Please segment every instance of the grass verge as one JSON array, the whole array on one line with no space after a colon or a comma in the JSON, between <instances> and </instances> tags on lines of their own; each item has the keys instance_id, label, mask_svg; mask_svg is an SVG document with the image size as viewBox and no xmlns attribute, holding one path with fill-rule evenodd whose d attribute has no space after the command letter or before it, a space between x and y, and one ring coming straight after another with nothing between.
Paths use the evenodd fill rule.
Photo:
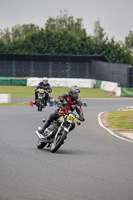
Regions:
<instances>
[{"instance_id":1,"label":"grass verge","mask_svg":"<svg viewBox=\"0 0 133 200\"><path fill-rule=\"evenodd\" d=\"M0 94L8 94L10 93L12 98L34 98L34 93L35 87L19 86L0 86ZM83 88L79 89L81 90L80 96L85 98L108 98L115 97L115 94L111 92L106 91L94 88L93 89L87 88ZM69 88L63 87L52 87L52 93L50 93L50 96L54 98L60 96L62 94L68 93Z\"/></svg>"},{"instance_id":2,"label":"grass verge","mask_svg":"<svg viewBox=\"0 0 133 200\"><path fill-rule=\"evenodd\" d=\"M107 116L107 119L110 125L118 129L125 129L130 130L128 129L133 129L133 111L111 111L113 112L109 112Z\"/></svg>"},{"instance_id":3,"label":"grass verge","mask_svg":"<svg viewBox=\"0 0 133 200\"><path fill-rule=\"evenodd\" d=\"M0 106L30 106L30 102L22 102L18 103L4 103L0 104Z\"/></svg>"}]
</instances>

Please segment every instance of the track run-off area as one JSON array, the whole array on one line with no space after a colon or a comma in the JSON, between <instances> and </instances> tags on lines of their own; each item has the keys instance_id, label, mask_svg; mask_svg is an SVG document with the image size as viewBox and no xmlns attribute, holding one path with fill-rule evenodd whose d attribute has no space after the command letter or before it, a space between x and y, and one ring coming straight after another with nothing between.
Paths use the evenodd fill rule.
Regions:
<instances>
[{"instance_id":1,"label":"track run-off area","mask_svg":"<svg viewBox=\"0 0 133 200\"><path fill-rule=\"evenodd\" d=\"M27 106L9 106L1 106L0 109L0 187L0 200L82 200L133 200L133 143L127 141L114 136L101 126L99 124L98 117L99 113L107 111L114 111L126 106L133 106L133 102L132 98L100 99L83 99L87 103L87 107L83 107L84 114L86 120L81 126L77 126L68 136L61 148L55 153L50 153L49 149L38 150L36 146L38 139L35 133L37 127L43 125L42 120L44 117L46 120L56 107L46 107L42 112L38 112L36 107Z\"/></svg>"}]
</instances>

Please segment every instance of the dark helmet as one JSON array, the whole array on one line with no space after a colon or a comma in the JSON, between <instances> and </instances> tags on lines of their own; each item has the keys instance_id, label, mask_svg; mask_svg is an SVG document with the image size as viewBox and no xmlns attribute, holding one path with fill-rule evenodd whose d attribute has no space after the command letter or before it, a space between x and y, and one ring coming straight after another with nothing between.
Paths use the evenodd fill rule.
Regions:
<instances>
[{"instance_id":1,"label":"dark helmet","mask_svg":"<svg viewBox=\"0 0 133 200\"><path fill-rule=\"evenodd\" d=\"M73 100L77 100L79 98L80 90L76 85L71 87L70 88L68 92L69 97Z\"/></svg>"}]
</instances>

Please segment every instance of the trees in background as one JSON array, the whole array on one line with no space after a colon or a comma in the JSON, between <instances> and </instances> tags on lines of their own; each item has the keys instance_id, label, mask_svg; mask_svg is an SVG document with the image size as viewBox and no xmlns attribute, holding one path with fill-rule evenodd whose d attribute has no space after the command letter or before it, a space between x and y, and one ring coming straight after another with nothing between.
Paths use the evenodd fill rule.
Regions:
<instances>
[{"instance_id":1,"label":"trees in background","mask_svg":"<svg viewBox=\"0 0 133 200\"><path fill-rule=\"evenodd\" d=\"M94 26L94 35L87 35L86 31L83 27L83 22L81 18L76 19L75 20L73 16L69 16L66 12L61 11L59 16L55 18L50 16L45 25L45 28L40 28L33 24L25 24L21 26L17 25L12 28L10 32L8 28L0 31L0 53L9 53L32 54L41 54L64 55L103 55L108 57L111 62L118 63L129 64L133 65L133 57L132 53L133 45L133 33L131 30L128 35L125 39L125 43L116 42L113 38L109 40L107 35L104 30L101 24L100 20L95 21Z\"/></svg>"},{"instance_id":2,"label":"trees in background","mask_svg":"<svg viewBox=\"0 0 133 200\"><path fill-rule=\"evenodd\" d=\"M86 36L86 31L83 27L83 22L82 18L73 19L75 18L73 16L69 16L67 12L68 11L60 11L60 15L55 18L53 17L49 17L49 18L46 23L45 25L45 29L47 30L54 31L52 32L57 31L64 29L62 30L68 30L68 31L73 33L77 36L81 37L82 36Z\"/></svg>"},{"instance_id":3,"label":"trees in background","mask_svg":"<svg viewBox=\"0 0 133 200\"><path fill-rule=\"evenodd\" d=\"M132 50L133 52L133 31L129 31L128 37L127 35L125 38L125 43L126 47Z\"/></svg>"}]
</instances>

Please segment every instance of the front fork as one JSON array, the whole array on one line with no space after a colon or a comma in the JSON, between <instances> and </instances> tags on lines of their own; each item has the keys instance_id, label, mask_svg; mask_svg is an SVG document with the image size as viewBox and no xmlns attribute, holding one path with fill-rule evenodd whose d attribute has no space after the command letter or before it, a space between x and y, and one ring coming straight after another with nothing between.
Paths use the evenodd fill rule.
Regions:
<instances>
[{"instance_id":1,"label":"front fork","mask_svg":"<svg viewBox=\"0 0 133 200\"><path fill-rule=\"evenodd\" d=\"M69 126L70 127L63 127L63 122L62 122L55 136L55 141L57 139L58 135L62 128L68 133L71 127L71 123ZM63 131L63 130L62 129L62 131Z\"/></svg>"}]
</instances>

